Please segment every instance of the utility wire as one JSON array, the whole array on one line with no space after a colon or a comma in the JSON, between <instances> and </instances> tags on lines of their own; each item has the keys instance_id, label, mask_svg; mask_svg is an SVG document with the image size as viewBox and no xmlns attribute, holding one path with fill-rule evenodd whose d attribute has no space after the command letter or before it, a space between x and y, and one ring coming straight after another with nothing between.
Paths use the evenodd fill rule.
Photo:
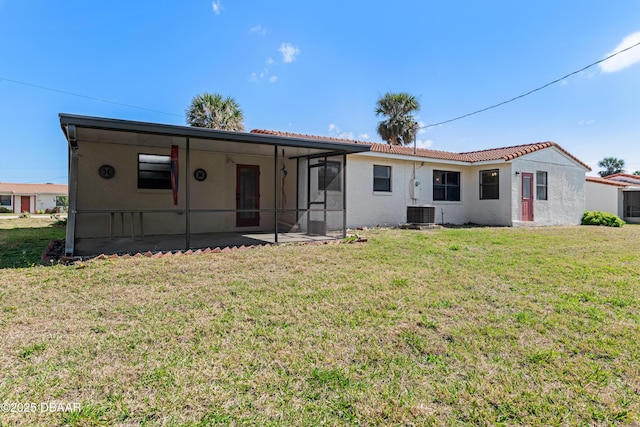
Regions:
<instances>
[{"instance_id":1,"label":"utility wire","mask_svg":"<svg viewBox=\"0 0 640 427\"><path fill-rule=\"evenodd\" d=\"M493 109L527 96L565 79L588 69L611 58L640 45L640 41L638 43L614 53L600 60L586 66L580 69L548 83L542 86L510 99L488 107L444 121L432 124L429 124L419 128L422 129L437 126L455 121Z\"/></svg>"},{"instance_id":2,"label":"utility wire","mask_svg":"<svg viewBox=\"0 0 640 427\"><path fill-rule=\"evenodd\" d=\"M0 82L5 81L26 86L37 88L50 91L64 94L78 97L101 102L142 110L171 116L182 117L182 116L173 113L169 113L157 110L114 101L107 100L99 98L75 93L57 89L34 84L29 83L6 78L0 76Z\"/></svg>"}]
</instances>

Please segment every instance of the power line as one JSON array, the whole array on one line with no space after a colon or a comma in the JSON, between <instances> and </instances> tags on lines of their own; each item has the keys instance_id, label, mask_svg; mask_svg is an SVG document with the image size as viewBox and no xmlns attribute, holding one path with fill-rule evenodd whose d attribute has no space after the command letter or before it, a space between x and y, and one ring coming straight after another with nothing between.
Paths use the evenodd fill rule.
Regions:
<instances>
[{"instance_id":1,"label":"power line","mask_svg":"<svg viewBox=\"0 0 640 427\"><path fill-rule=\"evenodd\" d=\"M182 117L181 115L161 111L144 107L137 106L129 104L112 101L90 96L75 93L53 88L48 87L25 82L15 80L2 77L0 77L0 82L5 81L13 83L36 88L50 91L64 94L87 99L111 104L142 110L171 116Z\"/></svg>"},{"instance_id":2,"label":"power line","mask_svg":"<svg viewBox=\"0 0 640 427\"><path fill-rule=\"evenodd\" d=\"M546 88L547 87L588 69L611 58L640 45L640 41L638 43L614 53L600 60L586 66L580 69L548 83L542 86L510 99L488 107L444 121L432 124L429 124L419 128L422 129L437 126L455 121L490 110L514 101Z\"/></svg>"}]
</instances>

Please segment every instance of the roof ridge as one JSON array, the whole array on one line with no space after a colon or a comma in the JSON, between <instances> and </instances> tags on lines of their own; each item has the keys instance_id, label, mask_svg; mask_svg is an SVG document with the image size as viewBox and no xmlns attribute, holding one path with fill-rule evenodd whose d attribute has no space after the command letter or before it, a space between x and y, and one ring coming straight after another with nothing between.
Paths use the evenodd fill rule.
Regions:
<instances>
[{"instance_id":1,"label":"roof ridge","mask_svg":"<svg viewBox=\"0 0 640 427\"><path fill-rule=\"evenodd\" d=\"M516 145L465 152L455 152L439 150L434 150L426 148L416 148L415 152L407 152L407 150L412 150L412 146L407 146L393 145L382 143L330 137L323 137L315 135L303 134L262 129L254 129L249 132L254 133L288 137L293 137L317 140L322 140L369 145L372 152L384 152L393 154L412 155L429 158L429 153L433 156L438 155L435 159L444 160L459 161L467 163L472 163L484 161L502 160L509 161L524 155L549 147L555 147L571 159L589 171L593 170L588 165L577 158L554 142L550 141ZM485 156L490 153L499 153L501 154L497 156ZM510 150L512 151L502 154L500 151Z\"/></svg>"}]
</instances>

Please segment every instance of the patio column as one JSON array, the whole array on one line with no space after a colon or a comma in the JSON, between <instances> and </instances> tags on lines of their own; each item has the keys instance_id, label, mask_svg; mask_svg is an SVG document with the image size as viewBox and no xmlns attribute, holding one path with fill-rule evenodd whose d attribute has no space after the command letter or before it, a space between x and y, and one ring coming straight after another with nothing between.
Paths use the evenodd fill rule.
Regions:
<instances>
[{"instance_id":1,"label":"patio column","mask_svg":"<svg viewBox=\"0 0 640 427\"><path fill-rule=\"evenodd\" d=\"M342 167L343 174L342 178L343 198L343 224L342 237L346 239L347 207L346 209L347 200L347 181L346 179L347 169L346 165L347 161L347 157L346 153L343 153L343 169Z\"/></svg>"},{"instance_id":2,"label":"patio column","mask_svg":"<svg viewBox=\"0 0 640 427\"><path fill-rule=\"evenodd\" d=\"M189 137L186 137L186 162L185 169L186 181L185 185L186 197L186 237L185 235L186 244L185 251L188 251L190 248L190 215L191 211L190 202L191 197L190 196L190 141Z\"/></svg>"},{"instance_id":3,"label":"patio column","mask_svg":"<svg viewBox=\"0 0 640 427\"><path fill-rule=\"evenodd\" d=\"M278 243L278 184L277 186L278 180L278 146L274 144L274 202L275 206L274 215L274 227L275 233L274 235L275 243Z\"/></svg>"}]
</instances>

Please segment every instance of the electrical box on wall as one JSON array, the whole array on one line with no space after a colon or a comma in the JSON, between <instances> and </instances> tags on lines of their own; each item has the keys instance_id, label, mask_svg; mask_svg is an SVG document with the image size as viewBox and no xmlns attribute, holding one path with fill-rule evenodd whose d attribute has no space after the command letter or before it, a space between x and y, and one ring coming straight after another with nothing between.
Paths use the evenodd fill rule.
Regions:
<instances>
[{"instance_id":1,"label":"electrical box on wall","mask_svg":"<svg viewBox=\"0 0 640 427\"><path fill-rule=\"evenodd\" d=\"M421 182L415 179L411 179L410 182L410 197L415 200L420 199L421 193Z\"/></svg>"}]
</instances>

